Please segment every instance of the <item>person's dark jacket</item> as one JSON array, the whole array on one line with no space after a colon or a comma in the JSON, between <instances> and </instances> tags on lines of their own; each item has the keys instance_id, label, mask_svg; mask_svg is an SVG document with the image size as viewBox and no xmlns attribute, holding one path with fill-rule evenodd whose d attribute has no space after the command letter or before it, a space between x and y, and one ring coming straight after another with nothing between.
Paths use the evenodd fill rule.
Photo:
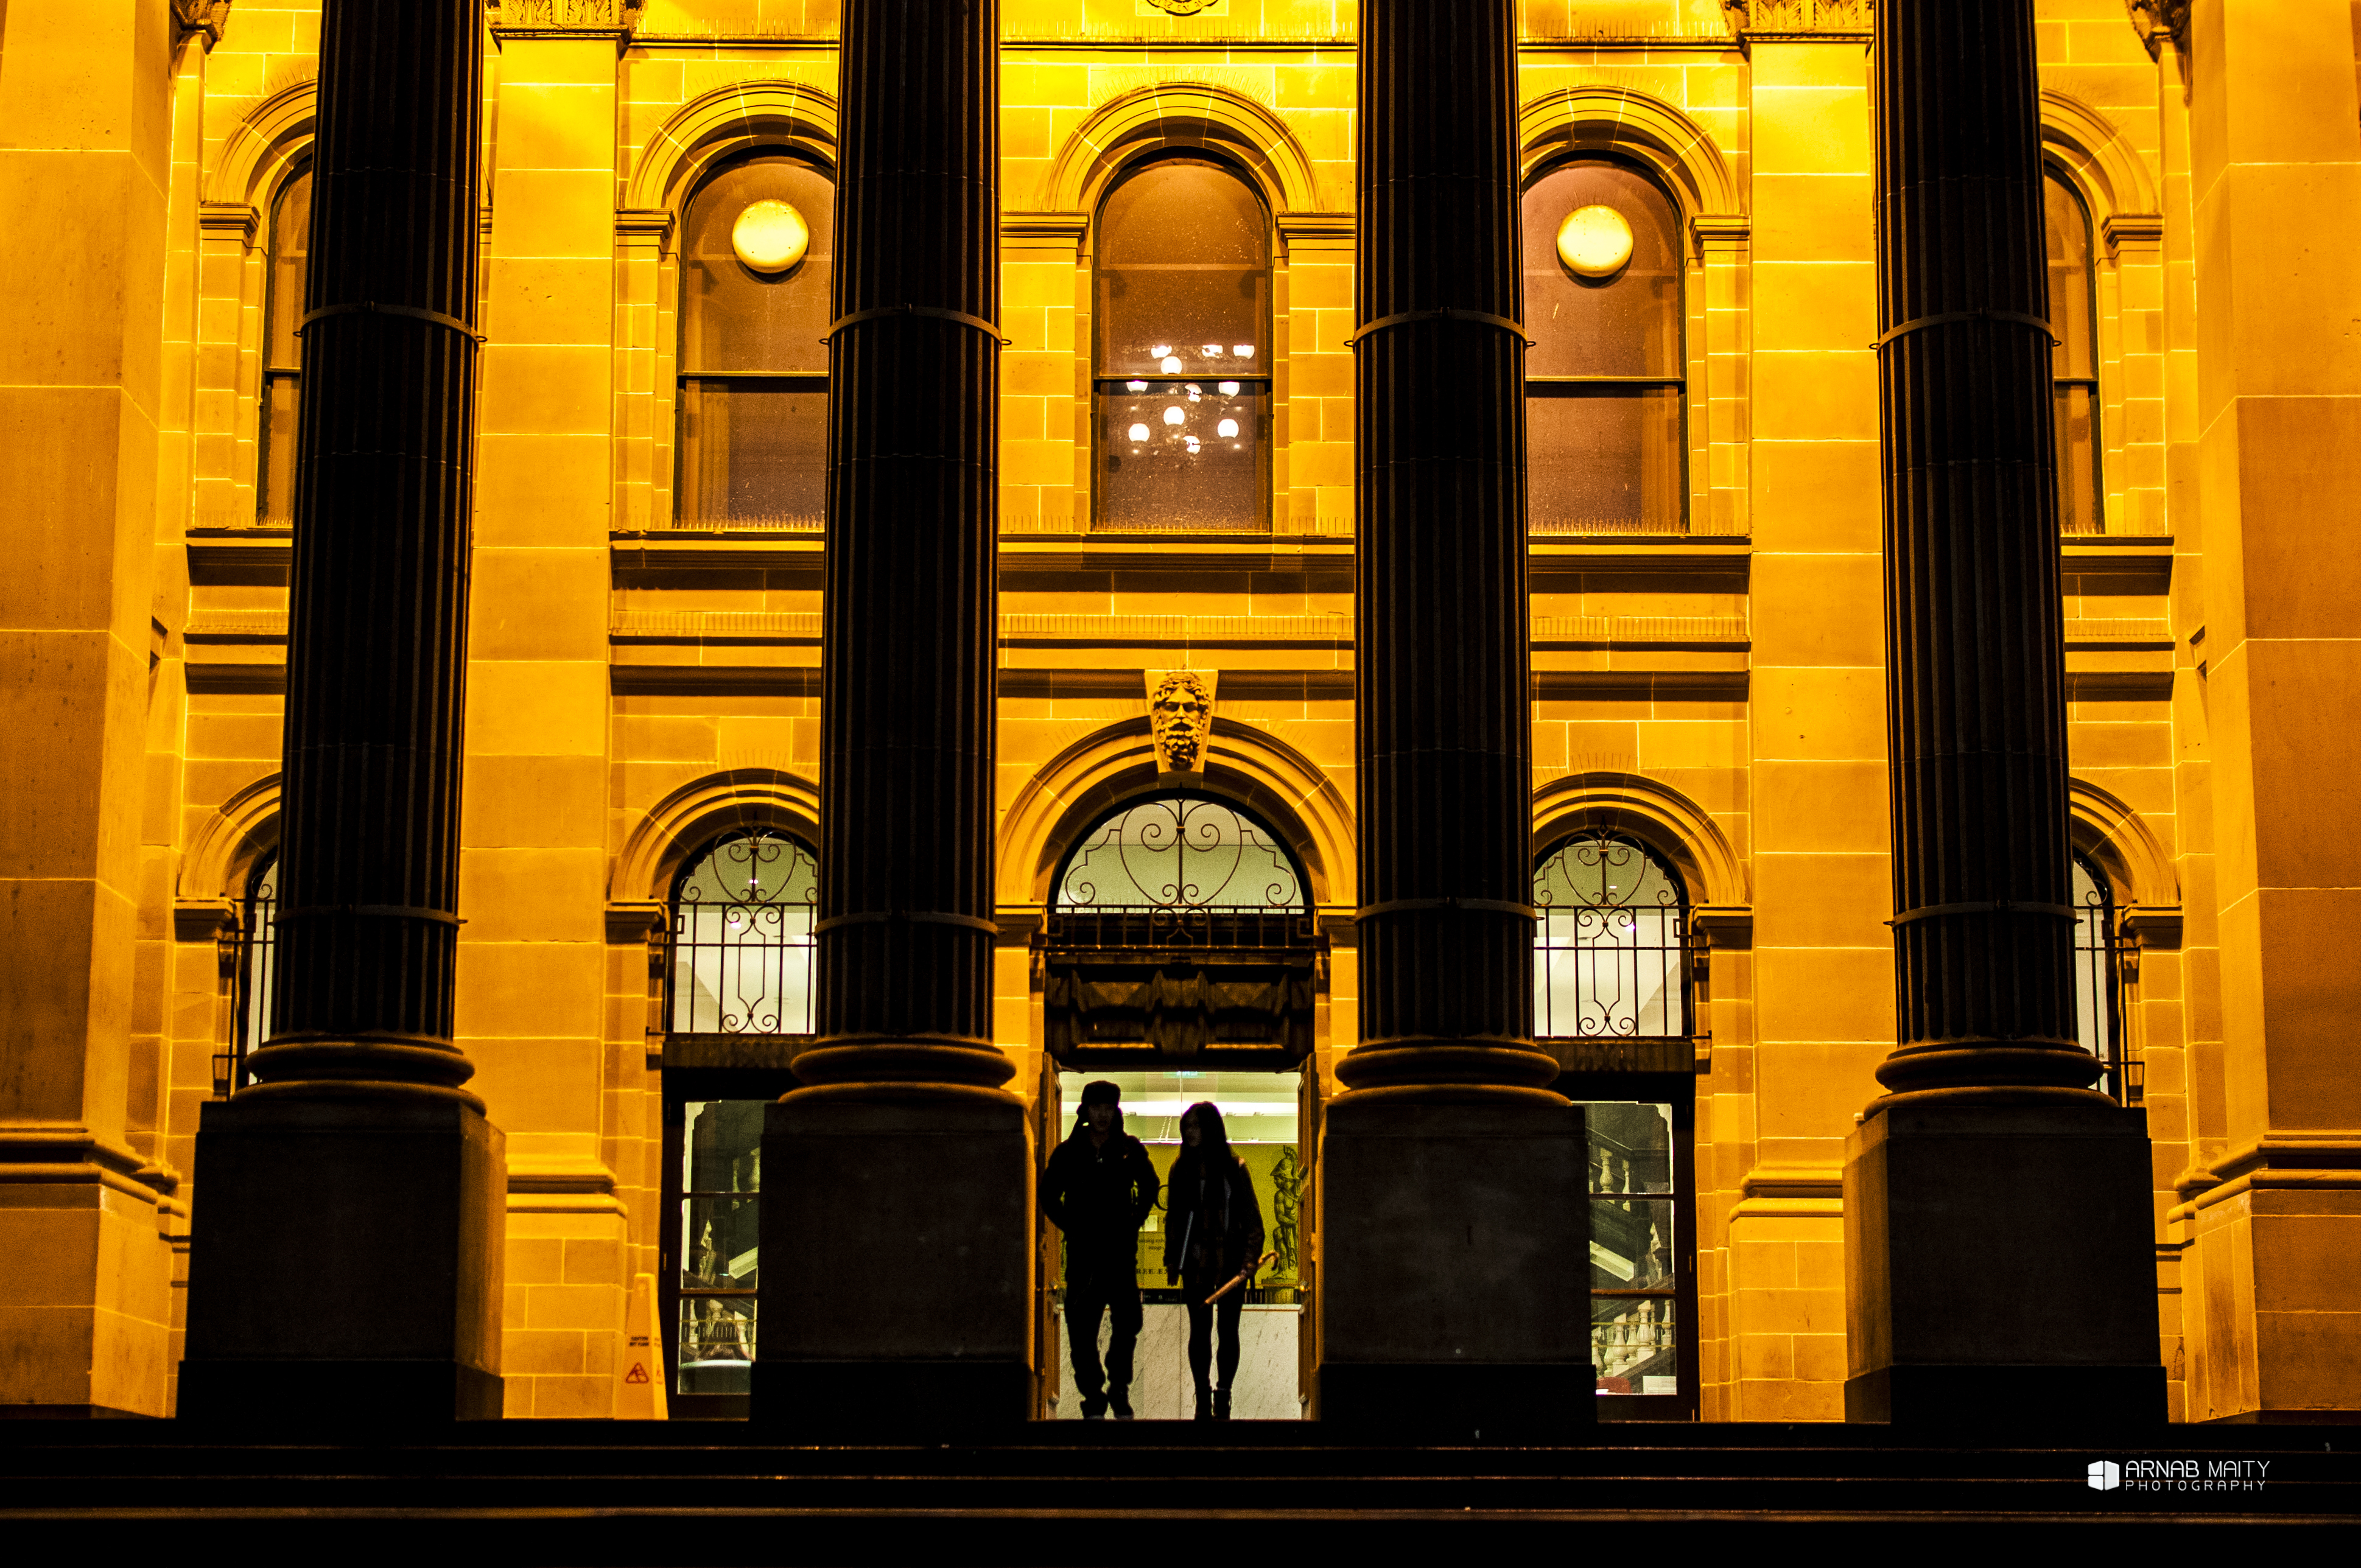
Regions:
<instances>
[{"instance_id":1,"label":"person's dark jacket","mask_svg":"<svg viewBox=\"0 0 2361 1568\"><path fill-rule=\"evenodd\" d=\"M1164 1265L1169 1279L1196 1272L1189 1261L1198 1244L1210 1239L1214 1245L1206 1249L1206 1276L1223 1280L1234 1277L1258 1260L1264 1248L1265 1230L1251 1176L1242 1161L1229 1154L1227 1172L1213 1169L1212 1161L1195 1158L1195 1151L1185 1151L1175 1163L1167 1199Z\"/></svg>"},{"instance_id":2,"label":"person's dark jacket","mask_svg":"<svg viewBox=\"0 0 2361 1568\"><path fill-rule=\"evenodd\" d=\"M1069 1272L1101 1265L1126 1277L1136 1274L1137 1237L1141 1225L1156 1205L1161 1182L1143 1143L1122 1130L1120 1115L1103 1146L1094 1146L1085 1122L1052 1153L1039 1190L1043 1212L1064 1234Z\"/></svg>"}]
</instances>

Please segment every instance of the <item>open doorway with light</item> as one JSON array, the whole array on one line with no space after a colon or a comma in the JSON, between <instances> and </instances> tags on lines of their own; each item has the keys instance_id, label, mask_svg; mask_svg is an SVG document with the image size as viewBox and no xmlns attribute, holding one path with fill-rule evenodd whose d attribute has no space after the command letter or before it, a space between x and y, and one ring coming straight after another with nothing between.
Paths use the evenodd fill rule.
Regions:
<instances>
[{"instance_id":1,"label":"open doorway with light","mask_svg":"<svg viewBox=\"0 0 2361 1568\"><path fill-rule=\"evenodd\" d=\"M1130 1402L1139 1420L1187 1420L1194 1416L1192 1374L1188 1362L1188 1293L1167 1277L1170 1176L1182 1147L1181 1117L1192 1104L1213 1103L1226 1124L1231 1148L1244 1164L1252 1183L1270 1260L1257 1271L1239 1313L1240 1363L1232 1384L1232 1420L1298 1420L1304 1414L1301 1337L1305 1286L1307 1168L1302 1146L1301 1076L1284 1070L1119 1070L1060 1072L1055 1104L1066 1136L1074 1134L1084 1085L1093 1080L1115 1081L1121 1092L1124 1131L1143 1140L1166 1195L1140 1230L1137 1277L1143 1299L1143 1324L1135 1352ZM1066 1388L1071 1380L1070 1349L1065 1343L1062 1255L1055 1287L1059 1387L1047 1411L1053 1419L1079 1419L1081 1404ZM1101 1322L1098 1343L1103 1361L1113 1336L1112 1323Z\"/></svg>"}]
</instances>

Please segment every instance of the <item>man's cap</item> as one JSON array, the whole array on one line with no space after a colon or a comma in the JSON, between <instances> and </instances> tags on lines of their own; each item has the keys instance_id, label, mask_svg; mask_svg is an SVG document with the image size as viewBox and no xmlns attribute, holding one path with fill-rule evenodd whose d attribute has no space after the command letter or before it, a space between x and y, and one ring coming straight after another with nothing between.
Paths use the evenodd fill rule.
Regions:
<instances>
[{"instance_id":1,"label":"man's cap","mask_svg":"<svg viewBox=\"0 0 2361 1568\"><path fill-rule=\"evenodd\" d=\"M1101 1103L1119 1104L1121 1092L1118 1085L1111 1080L1099 1080L1086 1083L1082 1093L1081 1103L1083 1108Z\"/></svg>"}]
</instances>

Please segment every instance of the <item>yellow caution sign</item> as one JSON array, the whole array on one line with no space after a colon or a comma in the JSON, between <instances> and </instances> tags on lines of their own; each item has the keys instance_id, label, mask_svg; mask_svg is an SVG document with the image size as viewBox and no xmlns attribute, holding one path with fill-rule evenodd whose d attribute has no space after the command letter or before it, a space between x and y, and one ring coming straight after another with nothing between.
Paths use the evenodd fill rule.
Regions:
<instances>
[{"instance_id":1,"label":"yellow caution sign","mask_svg":"<svg viewBox=\"0 0 2361 1568\"><path fill-rule=\"evenodd\" d=\"M623 1353L617 1360L618 1376L614 1408L617 1420L664 1420L669 1418L661 1343L655 1335L655 1282L653 1274L637 1274L627 1305Z\"/></svg>"}]
</instances>

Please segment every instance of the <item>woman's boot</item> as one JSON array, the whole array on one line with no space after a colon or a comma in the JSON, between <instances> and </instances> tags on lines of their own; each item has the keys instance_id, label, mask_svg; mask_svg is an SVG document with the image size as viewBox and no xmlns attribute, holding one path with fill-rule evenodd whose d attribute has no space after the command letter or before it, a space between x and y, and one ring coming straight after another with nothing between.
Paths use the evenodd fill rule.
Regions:
<instances>
[{"instance_id":1,"label":"woman's boot","mask_svg":"<svg viewBox=\"0 0 2361 1568\"><path fill-rule=\"evenodd\" d=\"M1201 1377L1194 1382L1194 1419L1201 1420L1216 1419L1215 1397L1207 1379ZM1226 1399L1224 1395L1219 1414L1226 1417Z\"/></svg>"},{"instance_id":2,"label":"woman's boot","mask_svg":"<svg viewBox=\"0 0 2361 1568\"><path fill-rule=\"evenodd\" d=\"M1227 1420L1231 1419L1231 1394L1226 1387L1216 1392L1213 1396L1213 1416L1215 1420Z\"/></svg>"}]
</instances>

